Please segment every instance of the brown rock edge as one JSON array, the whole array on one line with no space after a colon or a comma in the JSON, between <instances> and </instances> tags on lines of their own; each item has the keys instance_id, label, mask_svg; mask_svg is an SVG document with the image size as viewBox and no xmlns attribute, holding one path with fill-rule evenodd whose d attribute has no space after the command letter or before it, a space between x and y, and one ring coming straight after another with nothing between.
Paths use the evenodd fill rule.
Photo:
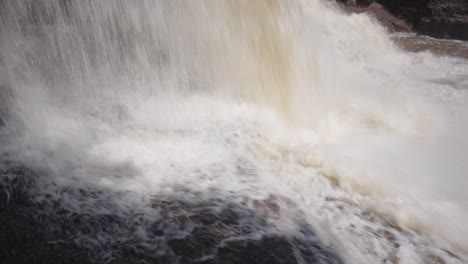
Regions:
<instances>
[{"instance_id":1,"label":"brown rock edge","mask_svg":"<svg viewBox=\"0 0 468 264\"><path fill-rule=\"evenodd\" d=\"M437 38L468 40L468 0L334 0L344 9L350 12L368 12L375 16L389 31L408 32L413 32Z\"/></svg>"}]
</instances>

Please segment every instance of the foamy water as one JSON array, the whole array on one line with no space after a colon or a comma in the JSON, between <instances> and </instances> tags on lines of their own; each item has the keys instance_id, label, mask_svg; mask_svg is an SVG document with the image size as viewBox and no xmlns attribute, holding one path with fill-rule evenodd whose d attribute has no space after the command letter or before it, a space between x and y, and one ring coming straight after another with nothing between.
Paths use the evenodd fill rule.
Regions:
<instances>
[{"instance_id":1,"label":"foamy water","mask_svg":"<svg viewBox=\"0 0 468 264\"><path fill-rule=\"evenodd\" d=\"M26 165L42 176L37 196L39 200L49 195L63 202L69 211L99 213L108 207L85 203L79 196L62 193L63 188L105 190L112 201L115 215L124 215L138 209L147 220L156 217L147 206L154 195L173 194L190 197L191 193L178 190L176 185L201 193L201 197L228 197L239 204L246 198L262 200L274 195L292 203L279 202L283 214L271 220L276 230L264 232L299 233L298 218L303 219L315 229L323 243L335 250L346 263L466 263L468 259L468 207L465 189L468 185L467 141L468 115L468 63L464 58L437 56L429 52L411 53L401 50L379 24L364 14L344 15L333 6L315 1L241 1L236 2L218 1L186 2L142 1L138 3L103 1L64 6L50 0L31 8L32 1L6 1L2 8L1 33L0 48L1 114L4 120L1 151L5 160ZM147 231L143 226L138 234L144 238Z\"/></svg>"}]
</instances>

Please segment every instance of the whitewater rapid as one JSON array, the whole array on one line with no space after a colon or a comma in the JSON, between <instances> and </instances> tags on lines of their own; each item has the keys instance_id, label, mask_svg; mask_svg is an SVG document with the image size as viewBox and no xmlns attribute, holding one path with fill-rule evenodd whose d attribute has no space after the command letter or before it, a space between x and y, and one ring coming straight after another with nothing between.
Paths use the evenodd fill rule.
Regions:
<instances>
[{"instance_id":1,"label":"whitewater rapid","mask_svg":"<svg viewBox=\"0 0 468 264\"><path fill-rule=\"evenodd\" d=\"M2 170L13 164L23 164L41 176L36 200L53 198L62 202L69 211L97 214L112 207L111 213L123 216L138 209L146 220L156 217L147 207L154 195L173 194L190 197L196 191L200 200L210 197L227 197L240 205L247 198L254 200L277 200L282 213L271 221L276 232L292 234L300 233L299 218L311 225L325 245L334 249L345 263L468 263L468 219L467 188L468 62L464 58L437 56L429 52L410 53L399 48L380 24L366 14L344 14L331 4L314 1L244 1L239 2L217 1L186 2L142 1L138 3L104 1L74 4L65 8L53 1L43 1L43 13L30 15L31 1L6 1L3 7L10 15L2 16L0 49L1 112ZM68 188L105 190L113 207L93 203L62 191ZM76 241L80 245L105 243L84 235ZM143 226L136 235L142 244L149 244L147 231Z\"/></svg>"}]
</instances>

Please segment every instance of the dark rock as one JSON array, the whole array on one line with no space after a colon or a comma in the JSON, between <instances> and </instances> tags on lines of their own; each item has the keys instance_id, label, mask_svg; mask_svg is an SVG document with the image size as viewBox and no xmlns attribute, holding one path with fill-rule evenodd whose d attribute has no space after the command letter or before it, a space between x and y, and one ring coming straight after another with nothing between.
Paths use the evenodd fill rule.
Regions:
<instances>
[{"instance_id":1,"label":"dark rock","mask_svg":"<svg viewBox=\"0 0 468 264\"><path fill-rule=\"evenodd\" d=\"M373 3L368 7L368 11L374 15L381 23L389 29L393 31L400 31L407 32L411 31L411 26L404 21L403 19L399 19L393 15L382 6L381 4L377 3Z\"/></svg>"},{"instance_id":2,"label":"dark rock","mask_svg":"<svg viewBox=\"0 0 468 264\"><path fill-rule=\"evenodd\" d=\"M353 13L358 13L367 12L371 14L386 27L389 31L397 31L410 32L412 29L411 24L407 23L404 19L399 18L390 12L380 4L375 2L367 3L369 2L363 2L349 1L341 6L347 11Z\"/></svg>"},{"instance_id":3,"label":"dark rock","mask_svg":"<svg viewBox=\"0 0 468 264\"><path fill-rule=\"evenodd\" d=\"M374 1L372 0L337 0L337 2L348 5L349 6L363 7L367 7Z\"/></svg>"},{"instance_id":4,"label":"dark rock","mask_svg":"<svg viewBox=\"0 0 468 264\"><path fill-rule=\"evenodd\" d=\"M427 6L431 11L432 17L443 17L450 18L468 16L468 2L465 0L430 0Z\"/></svg>"},{"instance_id":5,"label":"dark rock","mask_svg":"<svg viewBox=\"0 0 468 264\"><path fill-rule=\"evenodd\" d=\"M464 18L447 18L433 17L431 18L424 18L420 21L419 28L419 32L426 35L438 38L444 38L464 40L468 40L468 17Z\"/></svg>"},{"instance_id":6,"label":"dark rock","mask_svg":"<svg viewBox=\"0 0 468 264\"><path fill-rule=\"evenodd\" d=\"M208 264L276 264L296 264L298 261L294 253L293 247L287 239L279 237L265 237L259 240L244 240L228 242L225 246L219 248L217 257L216 259L202 262Z\"/></svg>"},{"instance_id":7,"label":"dark rock","mask_svg":"<svg viewBox=\"0 0 468 264\"><path fill-rule=\"evenodd\" d=\"M168 242L169 246L176 256L181 256L185 263L186 262L193 261L206 255L211 254L215 251L216 247L220 242L223 236L218 233L203 227L200 227L193 230L191 234L183 238L179 239L173 239Z\"/></svg>"},{"instance_id":8,"label":"dark rock","mask_svg":"<svg viewBox=\"0 0 468 264\"><path fill-rule=\"evenodd\" d=\"M12 205L19 203L25 202L28 198L29 193L30 189L34 186L36 180L36 176L26 167L17 167L4 171L0 171L0 209Z\"/></svg>"},{"instance_id":9,"label":"dark rock","mask_svg":"<svg viewBox=\"0 0 468 264\"><path fill-rule=\"evenodd\" d=\"M35 208L29 201L9 207L0 211L0 258L2 263L9 264L27 264L31 263L40 264L60 264L64 263L77 264L83 264L92 263L88 255L87 250L81 249L69 241L49 241L45 239L42 231L45 227L34 215Z\"/></svg>"},{"instance_id":10,"label":"dark rock","mask_svg":"<svg viewBox=\"0 0 468 264\"><path fill-rule=\"evenodd\" d=\"M245 197L234 199L217 195L202 198L202 194L185 189L174 188L172 193L157 195L143 210L123 209L118 203L124 199L123 194L90 186L86 188L59 187L54 184L56 195L42 193L36 187L38 179L30 170L20 167L2 172L2 190L7 190L11 197L0 212L0 258L4 264L23 263L112 263L116 264L149 263L228 263L341 263L339 257L329 248L322 244L310 226L303 221L298 223L302 231L296 236L283 234L273 225L282 211L281 206L291 204L289 200L273 195L263 200L256 200ZM65 201L72 201L76 205L69 207ZM41 178L41 187L48 180ZM244 201L237 203L233 200Z\"/></svg>"},{"instance_id":11,"label":"dark rock","mask_svg":"<svg viewBox=\"0 0 468 264\"><path fill-rule=\"evenodd\" d=\"M336 0L347 10L351 12L368 12L374 15L385 26L392 31L401 31L406 32L413 31L422 34L438 38L446 38L453 39L468 40L468 1L464 0L375 0L371 1L361 0Z\"/></svg>"}]
</instances>

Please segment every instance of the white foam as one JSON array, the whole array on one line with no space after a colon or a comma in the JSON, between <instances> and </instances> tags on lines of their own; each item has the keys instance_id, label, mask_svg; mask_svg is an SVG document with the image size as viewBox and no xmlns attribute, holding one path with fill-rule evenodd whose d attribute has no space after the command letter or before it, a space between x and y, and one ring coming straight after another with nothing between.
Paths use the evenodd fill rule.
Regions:
<instances>
[{"instance_id":1,"label":"white foam","mask_svg":"<svg viewBox=\"0 0 468 264\"><path fill-rule=\"evenodd\" d=\"M144 3L149 10L163 9L168 12L139 21L149 15L140 7L125 6L135 12L125 16L119 6L97 6L101 16L92 17L97 24L89 34L110 45L99 49L117 57L121 53L104 30L127 26L133 30L148 27L153 41L161 41L167 64L157 66L148 58L155 50L146 37L123 50L137 54L131 61L98 57L97 62L79 57L87 52L85 39L78 30L70 35L51 30L46 36L63 36L57 43L63 53L75 39L80 50L68 58L77 60L65 63L67 76L53 75L52 86L48 86L35 66L19 64L17 68L26 69L27 81L18 79L7 69L8 76L18 99L17 113L25 128L20 135L11 136L5 150L36 170L52 175L59 185L81 186L92 185L117 191L127 191L143 197L170 189L174 185L183 185L205 192L215 189L253 197L266 197L272 193L292 198L327 242L341 249L339 253L349 258L349 263L381 263L398 259L402 263L425 263L433 254L449 263L464 263L462 253L468 254L468 234L463 225L468 222L467 172L468 89L455 89L439 80L459 80L468 73L468 64L462 59L436 57L429 53L410 54L397 48L384 30L375 20L364 14L345 15L316 1L303 1L301 9L288 9L293 15L276 18L286 32L275 39L276 29L265 34L282 45L289 45L290 65L272 65L258 57L259 47L250 49L248 44L269 43L256 35L271 28L260 24L268 20L256 19L256 14L244 15L245 9L231 11L223 4L211 3L218 12L211 17L187 16L190 5L169 5ZM279 70L292 71L286 97L282 97L284 87L261 86ZM26 52L16 50L10 54L1 54L8 61L24 56ZM237 14L253 27L235 27ZM103 17L126 18L109 25L99 19ZM285 23L295 15L300 18L301 25ZM193 14L206 15L203 8L197 6ZM80 15L87 16L85 5L79 7ZM28 42L28 38L18 33L18 41ZM382 235L383 230L392 233L393 239ZM44 53L32 48L32 53L39 57ZM92 62L103 67L93 72ZM141 198L136 198L124 206L130 207ZM379 215L377 220L368 218L368 213ZM446 249L455 252L458 258L446 253ZM272 15L259 9L259 15Z\"/></svg>"}]
</instances>

